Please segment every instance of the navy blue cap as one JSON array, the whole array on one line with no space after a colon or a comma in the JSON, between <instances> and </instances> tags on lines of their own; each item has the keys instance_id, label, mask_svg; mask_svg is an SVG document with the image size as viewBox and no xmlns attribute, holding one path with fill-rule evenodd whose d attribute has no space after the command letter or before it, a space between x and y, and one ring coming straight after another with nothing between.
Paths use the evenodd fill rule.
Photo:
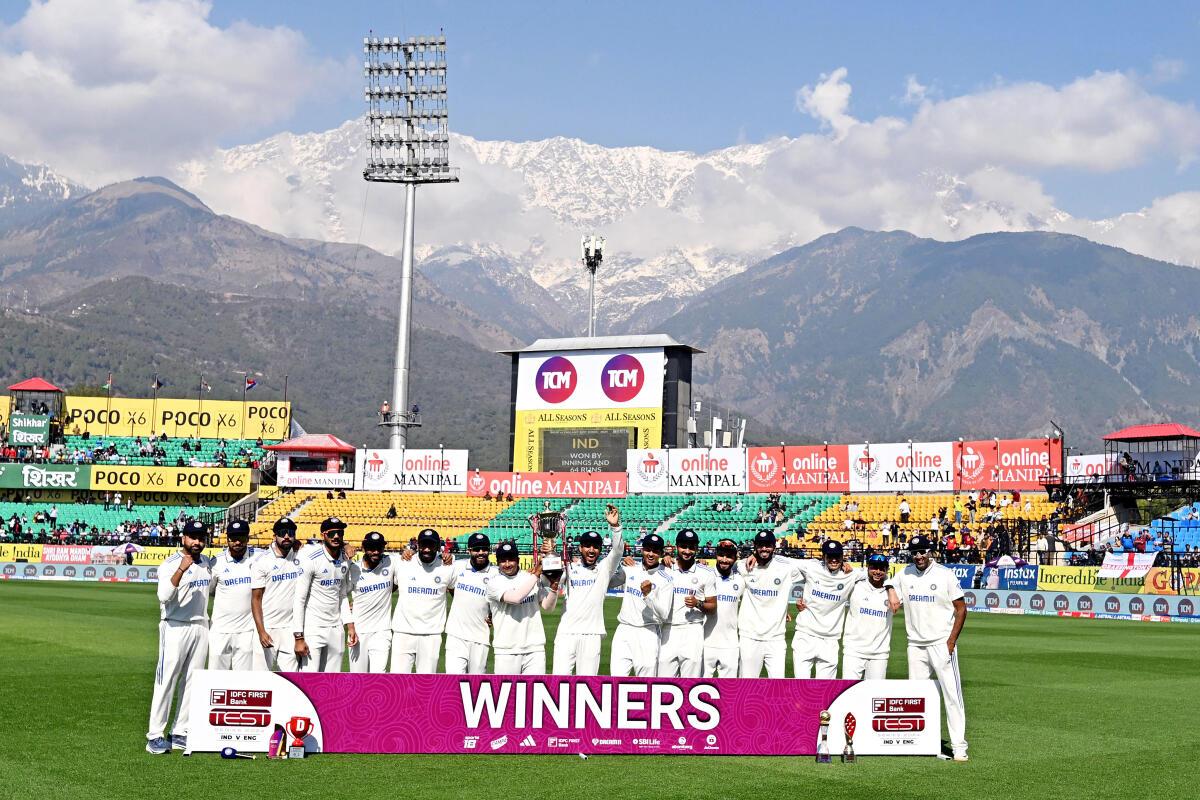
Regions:
<instances>
[{"instance_id":1,"label":"navy blue cap","mask_svg":"<svg viewBox=\"0 0 1200 800\"><path fill-rule=\"evenodd\" d=\"M934 549L931 540L926 536L922 534L917 534L910 539L908 547L910 551L924 550L928 551Z\"/></svg>"},{"instance_id":2,"label":"navy blue cap","mask_svg":"<svg viewBox=\"0 0 1200 800\"><path fill-rule=\"evenodd\" d=\"M248 538L250 534L250 526L245 520L236 520L229 523L226 527L226 537L244 537Z\"/></svg>"},{"instance_id":3,"label":"navy blue cap","mask_svg":"<svg viewBox=\"0 0 1200 800\"><path fill-rule=\"evenodd\" d=\"M470 535L467 544L468 549L490 549L490 539L485 533L477 532Z\"/></svg>"},{"instance_id":4,"label":"navy blue cap","mask_svg":"<svg viewBox=\"0 0 1200 800\"><path fill-rule=\"evenodd\" d=\"M496 549L496 555L497 561L518 560L519 554L516 545L511 542L502 542Z\"/></svg>"},{"instance_id":5,"label":"navy blue cap","mask_svg":"<svg viewBox=\"0 0 1200 800\"><path fill-rule=\"evenodd\" d=\"M184 524L183 534L192 538L207 538L209 534L208 526L198 520L189 520Z\"/></svg>"},{"instance_id":6,"label":"navy blue cap","mask_svg":"<svg viewBox=\"0 0 1200 800\"><path fill-rule=\"evenodd\" d=\"M699 537L693 529L685 528L678 532L676 539L676 546L698 547L699 543Z\"/></svg>"},{"instance_id":7,"label":"navy blue cap","mask_svg":"<svg viewBox=\"0 0 1200 800\"><path fill-rule=\"evenodd\" d=\"M420 531L417 536L417 543L418 545L427 543L436 545L440 545L441 539L437 531L431 528L427 528Z\"/></svg>"},{"instance_id":8,"label":"navy blue cap","mask_svg":"<svg viewBox=\"0 0 1200 800\"><path fill-rule=\"evenodd\" d=\"M889 564L889 560L888 556L882 553L873 553L867 557L866 562L868 566L881 566L885 567Z\"/></svg>"},{"instance_id":9,"label":"navy blue cap","mask_svg":"<svg viewBox=\"0 0 1200 800\"><path fill-rule=\"evenodd\" d=\"M774 545L776 542L776 538L774 532L769 530L760 530L755 536L753 541L754 546L769 545Z\"/></svg>"},{"instance_id":10,"label":"navy blue cap","mask_svg":"<svg viewBox=\"0 0 1200 800\"><path fill-rule=\"evenodd\" d=\"M665 548L665 543L662 537L654 533L650 533L641 540L641 547L652 551L663 552Z\"/></svg>"},{"instance_id":11,"label":"navy blue cap","mask_svg":"<svg viewBox=\"0 0 1200 800\"><path fill-rule=\"evenodd\" d=\"M346 523L336 517L328 517L320 523L320 532L323 534L329 531L345 531L346 527Z\"/></svg>"},{"instance_id":12,"label":"navy blue cap","mask_svg":"<svg viewBox=\"0 0 1200 800\"><path fill-rule=\"evenodd\" d=\"M363 550L382 551L386 549L386 539L379 531L371 531L362 539L362 546Z\"/></svg>"},{"instance_id":13,"label":"navy blue cap","mask_svg":"<svg viewBox=\"0 0 1200 800\"><path fill-rule=\"evenodd\" d=\"M285 516L277 520L273 526L273 533L278 536L286 532L290 532L294 535L297 529L295 521L290 518Z\"/></svg>"},{"instance_id":14,"label":"navy blue cap","mask_svg":"<svg viewBox=\"0 0 1200 800\"><path fill-rule=\"evenodd\" d=\"M603 542L602 538L596 531L586 531L579 536L578 542L580 546L602 547Z\"/></svg>"},{"instance_id":15,"label":"navy blue cap","mask_svg":"<svg viewBox=\"0 0 1200 800\"><path fill-rule=\"evenodd\" d=\"M834 540L827 540L821 546L822 557L827 559L831 558L840 560L843 556L843 548L841 542Z\"/></svg>"}]
</instances>

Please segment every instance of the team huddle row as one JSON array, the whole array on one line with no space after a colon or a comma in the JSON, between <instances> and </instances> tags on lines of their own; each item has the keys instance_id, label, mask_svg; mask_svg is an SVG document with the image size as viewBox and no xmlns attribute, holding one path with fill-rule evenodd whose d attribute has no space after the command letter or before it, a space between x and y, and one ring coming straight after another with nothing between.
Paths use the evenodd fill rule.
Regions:
<instances>
[{"instance_id":1,"label":"team huddle row","mask_svg":"<svg viewBox=\"0 0 1200 800\"><path fill-rule=\"evenodd\" d=\"M843 564L840 543L826 542L819 560L776 557L774 533L762 530L754 539L754 556L740 561L733 541L718 543L714 568L696 561L700 540L691 529L678 533L674 559L664 559L665 541L655 533L642 538L640 560L625 557L618 510L610 506L606 514L613 546L602 556L602 538L593 531L579 536L579 555L562 573L520 569L518 549L507 541L493 549L486 535L475 533L467 541L468 559L457 561L442 553L441 537L430 528L418 534L416 550L389 555L383 535L373 532L364 537L360 562L348 558L343 543L345 524L333 517L321 523L322 542L296 550L294 522L284 517L274 525L275 541L269 549L248 548L249 525L236 521L227 528L228 548L212 558L203 556L204 528L185 530L183 548L160 567L160 657L149 738L162 737L176 676L185 697L187 669L202 666L206 651L209 668L338 672L347 648L351 672L435 672L444 647L446 673L485 673L490 649L496 674L535 675L547 672L546 638L541 615L565 603L552 648L552 674L598 675L605 629L604 602L609 590L620 590L622 599L610 650L609 675L678 677L785 677L785 629L794 585L802 582L791 649L796 677L835 678L841 649L843 678L885 678L895 610L905 605L910 677L936 676L943 687L955 750L953 692L962 718L955 645L966 614L958 581L950 570L931 561L925 537L913 537L914 563L890 578L886 556L871 557L865 570ZM206 614L210 594L213 598L211 622Z\"/></svg>"}]
</instances>

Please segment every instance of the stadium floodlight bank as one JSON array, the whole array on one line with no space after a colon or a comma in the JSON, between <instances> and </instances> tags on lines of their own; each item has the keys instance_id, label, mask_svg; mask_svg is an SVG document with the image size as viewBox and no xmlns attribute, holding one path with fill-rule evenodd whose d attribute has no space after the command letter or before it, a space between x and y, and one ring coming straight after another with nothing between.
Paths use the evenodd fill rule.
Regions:
<instances>
[{"instance_id":1,"label":"stadium floodlight bank","mask_svg":"<svg viewBox=\"0 0 1200 800\"><path fill-rule=\"evenodd\" d=\"M390 428L389 447L398 449L406 447L408 428L421 424L416 413L409 410L408 385L410 352L416 184L458 182L457 171L450 167L446 75L446 43L444 35L437 36L364 38L365 97L368 107L368 159L363 175L367 181L405 184L406 196L396 356L391 407L381 412L380 426Z\"/></svg>"}]
</instances>

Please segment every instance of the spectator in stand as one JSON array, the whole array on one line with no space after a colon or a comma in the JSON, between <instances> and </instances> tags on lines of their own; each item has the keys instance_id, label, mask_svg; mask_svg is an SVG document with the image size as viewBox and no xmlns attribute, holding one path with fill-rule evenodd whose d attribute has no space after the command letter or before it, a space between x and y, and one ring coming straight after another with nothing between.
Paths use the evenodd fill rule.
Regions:
<instances>
[{"instance_id":1,"label":"spectator in stand","mask_svg":"<svg viewBox=\"0 0 1200 800\"><path fill-rule=\"evenodd\" d=\"M906 498L902 496L898 508L898 512L901 523L909 523L911 512L911 508Z\"/></svg>"},{"instance_id":2,"label":"spectator in stand","mask_svg":"<svg viewBox=\"0 0 1200 800\"><path fill-rule=\"evenodd\" d=\"M932 539L936 539L940 529L941 524L939 515L935 514L931 517L929 525L930 537Z\"/></svg>"},{"instance_id":3,"label":"spectator in stand","mask_svg":"<svg viewBox=\"0 0 1200 800\"><path fill-rule=\"evenodd\" d=\"M959 493L955 492L953 496L953 504L954 522L960 525L962 522L965 508L964 503Z\"/></svg>"}]
</instances>

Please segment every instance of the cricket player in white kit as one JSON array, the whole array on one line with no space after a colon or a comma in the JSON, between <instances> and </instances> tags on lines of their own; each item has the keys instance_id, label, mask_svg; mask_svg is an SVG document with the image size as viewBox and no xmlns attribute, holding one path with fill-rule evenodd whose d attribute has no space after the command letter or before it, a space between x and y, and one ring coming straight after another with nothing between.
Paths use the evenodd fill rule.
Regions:
<instances>
[{"instance_id":1,"label":"cricket player in white kit","mask_svg":"<svg viewBox=\"0 0 1200 800\"><path fill-rule=\"evenodd\" d=\"M248 546L250 531L249 524L241 519L228 523L226 529L227 547L213 559L214 600L212 605L208 661L210 669L250 670L264 667L265 662L252 613L251 603L253 571L261 551Z\"/></svg>"},{"instance_id":2,"label":"cricket player in white kit","mask_svg":"<svg viewBox=\"0 0 1200 800\"><path fill-rule=\"evenodd\" d=\"M884 584L888 571L888 559L886 555L875 553L867 558L867 580L857 582L850 594L842 645L842 678L854 680L863 679L885 679L891 644L892 625L894 616L888 602L888 591Z\"/></svg>"},{"instance_id":3,"label":"cricket player in white kit","mask_svg":"<svg viewBox=\"0 0 1200 800\"><path fill-rule=\"evenodd\" d=\"M926 679L933 675L937 679L945 707L948 733L955 761L968 761L966 734L965 712L958 661L957 643L967 615L962 589L954 572L932 560L932 543L925 535L917 535L910 540L909 547L913 559L912 563L884 582L889 588L889 605L894 612L904 605L908 648L909 679Z\"/></svg>"},{"instance_id":4,"label":"cricket player in white kit","mask_svg":"<svg viewBox=\"0 0 1200 800\"><path fill-rule=\"evenodd\" d=\"M414 558L412 551L405 551L395 569L396 586L399 594L392 621L392 640L391 673L397 673L436 673L447 615L447 593L454 576L453 558L448 553L439 557L442 542L439 534L434 529L424 529L417 535L417 552Z\"/></svg>"},{"instance_id":5,"label":"cricket player in white kit","mask_svg":"<svg viewBox=\"0 0 1200 800\"><path fill-rule=\"evenodd\" d=\"M192 670L203 668L208 646L208 599L211 592L212 560L202 554L208 537L207 526L197 521L188 521L183 528L181 550L168 557L159 568L157 596L160 607L159 649L150 711L146 750L152 754L164 754L173 749L185 750L189 715L189 682ZM172 701L178 689L175 720L168 739L167 733Z\"/></svg>"},{"instance_id":6,"label":"cricket player in white kit","mask_svg":"<svg viewBox=\"0 0 1200 800\"><path fill-rule=\"evenodd\" d=\"M484 674L490 647L491 630L489 625L490 609L487 593L488 584L499 574L497 568L490 563L490 539L484 534L476 531L467 541L468 559L455 563L452 577L451 590L453 597L446 623L445 668L446 674Z\"/></svg>"},{"instance_id":7,"label":"cricket player in white kit","mask_svg":"<svg viewBox=\"0 0 1200 800\"><path fill-rule=\"evenodd\" d=\"M798 678L834 679L837 675L839 644L842 633L849 596L855 585L867 578L863 570L851 570L844 562L841 542L828 540L821 545L822 559L789 560L800 568L804 583L801 597L797 601L797 615L792 644L794 675Z\"/></svg>"},{"instance_id":8,"label":"cricket player in white kit","mask_svg":"<svg viewBox=\"0 0 1200 800\"><path fill-rule=\"evenodd\" d=\"M624 567L623 597L618 616L618 625L611 644L609 674L617 678L633 674L639 677L652 677L656 674L661 629L662 625L670 620L673 602L673 587L670 574L660 566L665 544L661 536L652 533L641 539L642 557L640 564Z\"/></svg>"},{"instance_id":9,"label":"cricket player in white kit","mask_svg":"<svg viewBox=\"0 0 1200 800\"><path fill-rule=\"evenodd\" d=\"M496 556L499 574L488 584L487 595L492 616L494 658L494 673L508 675L546 675L545 635L540 613L553 610L557 602L559 585L542 577L540 565L535 565L531 572L520 570L518 550L512 542L504 542L498 546Z\"/></svg>"},{"instance_id":10,"label":"cricket player in white kit","mask_svg":"<svg viewBox=\"0 0 1200 800\"><path fill-rule=\"evenodd\" d=\"M260 665L266 669L276 668L284 672L299 672L299 663L295 655L292 615L296 583L301 573L295 521L283 516L273 526L274 542L255 562L252 570L251 607L264 658Z\"/></svg>"},{"instance_id":11,"label":"cricket player in white kit","mask_svg":"<svg viewBox=\"0 0 1200 800\"><path fill-rule=\"evenodd\" d=\"M319 527L324 541L319 545L306 548L300 557L301 575L296 581L292 616L295 652L303 671L318 672L340 672L346 642L352 647L358 643L353 624L345 625L346 633L343 637L343 621L350 618L349 602L350 577L349 562L344 553L345 523L335 517L324 519Z\"/></svg>"},{"instance_id":12,"label":"cricket player in white kit","mask_svg":"<svg viewBox=\"0 0 1200 800\"><path fill-rule=\"evenodd\" d=\"M738 617L740 655L739 677L759 678L764 666L769 678L784 678L786 670L785 616L790 602L791 589L803 573L798 561L774 557L776 538L773 531L761 530L753 539L754 554L741 564L745 575L745 585Z\"/></svg>"},{"instance_id":13,"label":"cricket player in white kit","mask_svg":"<svg viewBox=\"0 0 1200 800\"><path fill-rule=\"evenodd\" d=\"M657 676L691 678L700 677L703 669L704 629L707 616L716 611L715 570L696 561L699 548L699 538L693 529L685 528L678 533L676 539L676 559L668 571L672 580L674 596L669 620L661 629Z\"/></svg>"},{"instance_id":14,"label":"cricket player in white kit","mask_svg":"<svg viewBox=\"0 0 1200 800\"><path fill-rule=\"evenodd\" d=\"M721 539L716 548L714 589L716 604L715 610L707 615L704 626L704 663L702 671L702 677L737 678L740 658L739 647L738 620L739 603L745 586L744 577L737 570L737 545L730 539Z\"/></svg>"},{"instance_id":15,"label":"cricket player in white kit","mask_svg":"<svg viewBox=\"0 0 1200 800\"><path fill-rule=\"evenodd\" d=\"M604 603L608 590L622 584L625 576L621 561L624 551L624 541L618 508L608 505L605 515L613 545L606 557L601 560L602 537L594 531L585 531L579 538L580 558L569 564L563 579L565 607L554 640L552 671L557 675L598 675L602 641L605 634Z\"/></svg>"},{"instance_id":16,"label":"cricket player in white kit","mask_svg":"<svg viewBox=\"0 0 1200 800\"><path fill-rule=\"evenodd\" d=\"M385 554L386 541L382 534L371 530L362 541L362 562L350 562L350 617L358 642L349 648L350 673L382 673L387 671L392 637L391 625L392 597L395 590L394 561L390 555Z\"/></svg>"}]
</instances>

